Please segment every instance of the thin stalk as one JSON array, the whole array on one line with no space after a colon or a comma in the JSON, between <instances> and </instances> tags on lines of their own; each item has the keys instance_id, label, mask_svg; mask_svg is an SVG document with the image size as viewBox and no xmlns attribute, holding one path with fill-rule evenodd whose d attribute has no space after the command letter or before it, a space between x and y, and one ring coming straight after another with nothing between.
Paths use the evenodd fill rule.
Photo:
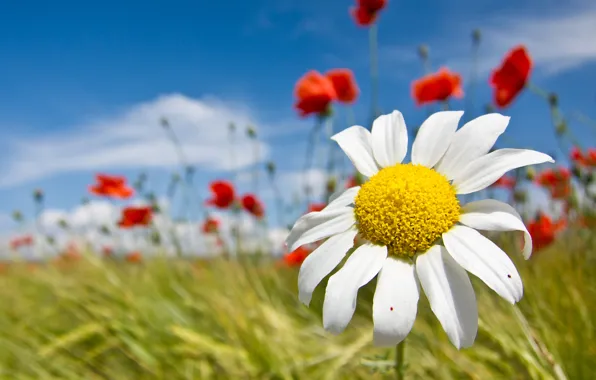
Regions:
<instances>
[{"instance_id":1,"label":"thin stalk","mask_svg":"<svg viewBox=\"0 0 596 380\"><path fill-rule=\"evenodd\" d=\"M313 128L312 128L308 138L307 147L305 158L305 164L302 177L303 179L303 190L305 194L306 203L309 204L311 202L310 195L311 195L309 171L311 170L313 163L314 154L316 142L316 137L321 128L322 124L322 119L318 117L316 123Z\"/></svg>"},{"instance_id":2,"label":"thin stalk","mask_svg":"<svg viewBox=\"0 0 596 380\"><path fill-rule=\"evenodd\" d=\"M396 353L394 369L395 369L395 376L397 380L404 380L405 376L405 359L404 361L405 355L405 339L396 346Z\"/></svg>"},{"instance_id":3,"label":"thin stalk","mask_svg":"<svg viewBox=\"0 0 596 380\"><path fill-rule=\"evenodd\" d=\"M376 23L369 28L369 38L370 60L370 67L371 89L371 113L373 121L378 115L378 97L379 93L378 83L379 85L378 76L378 28ZM368 127L371 128L372 126Z\"/></svg>"}]
</instances>

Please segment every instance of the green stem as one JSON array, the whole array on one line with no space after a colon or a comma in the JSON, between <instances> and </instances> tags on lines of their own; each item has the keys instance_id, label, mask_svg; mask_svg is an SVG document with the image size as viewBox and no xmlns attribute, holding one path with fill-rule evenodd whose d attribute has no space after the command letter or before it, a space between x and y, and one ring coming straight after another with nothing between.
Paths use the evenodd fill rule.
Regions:
<instances>
[{"instance_id":1,"label":"green stem","mask_svg":"<svg viewBox=\"0 0 596 380\"><path fill-rule=\"evenodd\" d=\"M378 116L378 49L377 25L373 24L369 29L369 37L370 59L370 66L371 88L371 109L372 121Z\"/></svg>"},{"instance_id":2,"label":"green stem","mask_svg":"<svg viewBox=\"0 0 596 380\"><path fill-rule=\"evenodd\" d=\"M314 151L316 143L316 137L321 127L321 118L317 118L317 121L314 127L312 128L308 138L307 147L305 158L305 165L303 173L303 189L305 194L306 204L310 203L311 188L309 190L309 172L313 165Z\"/></svg>"},{"instance_id":3,"label":"green stem","mask_svg":"<svg viewBox=\"0 0 596 380\"><path fill-rule=\"evenodd\" d=\"M334 162L335 142L331 138L333 135L333 121L332 116L328 116L325 122L325 128L328 146L328 151L327 174L326 172L327 181L331 181L333 176L334 166ZM327 198L328 196L331 194L327 194Z\"/></svg>"},{"instance_id":4,"label":"green stem","mask_svg":"<svg viewBox=\"0 0 596 380\"><path fill-rule=\"evenodd\" d=\"M396 348L395 367L394 365L396 380L405 380L405 367L404 363L405 353L405 339L397 345Z\"/></svg>"}]
</instances>

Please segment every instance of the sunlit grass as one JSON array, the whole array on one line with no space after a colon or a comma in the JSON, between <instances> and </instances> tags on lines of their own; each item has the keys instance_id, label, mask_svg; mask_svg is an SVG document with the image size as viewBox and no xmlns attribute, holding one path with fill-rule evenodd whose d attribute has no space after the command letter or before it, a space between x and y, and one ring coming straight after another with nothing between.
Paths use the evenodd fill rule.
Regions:
<instances>
[{"instance_id":1,"label":"sunlit grass","mask_svg":"<svg viewBox=\"0 0 596 380\"><path fill-rule=\"evenodd\" d=\"M163 261L158 259L139 264L108 261L90 258L78 262L34 268L21 264L12 265L0 275L0 301L3 307L0 317L0 378L111 379L246 379L370 379L393 378L391 371L393 350L372 348L371 303L375 281L361 290L356 315L345 333L335 337L323 331L320 316L324 286L318 287L310 310L300 304L297 297L297 269L279 268L270 263L241 263L233 261ZM524 280L525 296L517 307L509 305L478 281L474 281L479 304L480 326L476 342L473 348L457 351L451 344L423 298L420 305L418 319L407 341L407 379L543 379L554 378L591 379L596 355L595 323L596 307L596 259L592 237L571 233L552 247L539 253L528 262L514 258Z\"/></svg>"}]
</instances>

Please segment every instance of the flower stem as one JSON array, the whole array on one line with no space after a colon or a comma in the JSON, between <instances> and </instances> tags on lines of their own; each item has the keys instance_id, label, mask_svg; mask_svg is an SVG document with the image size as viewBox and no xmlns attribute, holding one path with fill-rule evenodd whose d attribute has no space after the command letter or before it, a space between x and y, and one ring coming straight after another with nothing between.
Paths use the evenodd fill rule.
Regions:
<instances>
[{"instance_id":1,"label":"flower stem","mask_svg":"<svg viewBox=\"0 0 596 380\"><path fill-rule=\"evenodd\" d=\"M378 54L377 49L378 51L377 25L373 24L369 29L369 37L370 59L370 66L371 88L371 115L373 120L377 117L378 113Z\"/></svg>"},{"instance_id":2,"label":"flower stem","mask_svg":"<svg viewBox=\"0 0 596 380\"><path fill-rule=\"evenodd\" d=\"M406 342L405 339L396 346L395 369L395 376L397 380L405 380L405 367L404 363L405 353L405 344Z\"/></svg>"},{"instance_id":3,"label":"flower stem","mask_svg":"<svg viewBox=\"0 0 596 380\"><path fill-rule=\"evenodd\" d=\"M322 124L321 118L317 118L317 122L311 130L307 144L307 148L305 158L305 166L302 174L303 178L303 190L305 193L307 207L311 200L310 198L312 191L310 188L310 178L309 173L312 168L314 155L314 151L316 143L316 137L321 128Z\"/></svg>"}]
</instances>

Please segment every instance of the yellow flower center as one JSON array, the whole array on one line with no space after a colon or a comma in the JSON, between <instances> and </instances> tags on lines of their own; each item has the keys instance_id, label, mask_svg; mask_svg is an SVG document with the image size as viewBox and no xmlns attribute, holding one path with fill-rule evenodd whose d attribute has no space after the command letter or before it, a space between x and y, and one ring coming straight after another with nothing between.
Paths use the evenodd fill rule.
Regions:
<instances>
[{"instance_id":1,"label":"yellow flower center","mask_svg":"<svg viewBox=\"0 0 596 380\"><path fill-rule=\"evenodd\" d=\"M459 220L460 206L454 188L442 174L421 165L399 164L381 170L362 186L355 199L355 214L360 236L374 244L387 246L391 255L412 257L417 253L426 251Z\"/></svg>"}]
</instances>

